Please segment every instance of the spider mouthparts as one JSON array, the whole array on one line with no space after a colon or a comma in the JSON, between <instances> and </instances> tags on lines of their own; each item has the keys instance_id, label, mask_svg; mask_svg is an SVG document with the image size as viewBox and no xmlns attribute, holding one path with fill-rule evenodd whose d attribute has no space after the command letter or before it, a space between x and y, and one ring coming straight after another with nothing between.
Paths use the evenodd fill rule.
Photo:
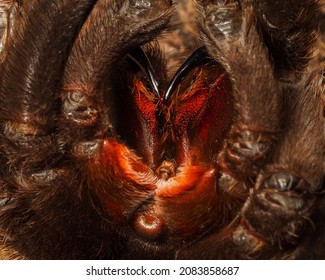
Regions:
<instances>
[{"instance_id":1,"label":"spider mouthparts","mask_svg":"<svg viewBox=\"0 0 325 280\"><path fill-rule=\"evenodd\" d=\"M157 174L159 179L167 180L170 178L175 176L176 172L175 164L172 162L166 160L164 161L163 161L161 165L157 168L156 172Z\"/></svg>"}]
</instances>

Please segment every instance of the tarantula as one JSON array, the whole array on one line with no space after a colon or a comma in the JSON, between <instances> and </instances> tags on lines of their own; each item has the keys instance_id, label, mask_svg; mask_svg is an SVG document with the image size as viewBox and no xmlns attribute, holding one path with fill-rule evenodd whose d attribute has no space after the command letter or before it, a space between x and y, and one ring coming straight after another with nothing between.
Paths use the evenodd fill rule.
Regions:
<instances>
[{"instance_id":1,"label":"tarantula","mask_svg":"<svg viewBox=\"0 0 325 280\"><path fill-rule=\"evenodd\" d=\"M322 70L308 68L318 31L319 3L315 0L197 0L195 4L195 19L192 36L182 30L174 21L181 4L170 0L2 0L1 29L2 33L0 81L0 165L0 258L5 259L160 259L324 258L325 252L323 181L324 169L324 121L322 111ZM182 53L162 51L165 41L182 42Z\"/></svg>"}]
</instances>

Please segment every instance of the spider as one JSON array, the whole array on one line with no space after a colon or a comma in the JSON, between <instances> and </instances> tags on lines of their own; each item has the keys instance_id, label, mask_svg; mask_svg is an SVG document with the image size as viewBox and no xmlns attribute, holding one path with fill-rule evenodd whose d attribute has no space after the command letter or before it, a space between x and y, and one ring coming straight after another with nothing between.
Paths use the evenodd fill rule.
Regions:
<instances>
[{"instance_id":1,"label":"spider","mask_svg":"<svg viewBox=\"0 0 325 280\"><path fill-rule=\"evenodd\" d=\"M324 154L324 121L321 107L323 90L321 69L308 67L318 34L319 3L315 0L287 0L283 1L255 0L195 0L193 32L184 31L177 15L182 6L182 2L166 0L41 0L2 0L0 6L1 10L0 143L0 258L5 259L286 259L324 258L324 226L325 208L323 196ZM171 44L177 46L174 51L167 51Z\"/></svg>"}]
</instances>

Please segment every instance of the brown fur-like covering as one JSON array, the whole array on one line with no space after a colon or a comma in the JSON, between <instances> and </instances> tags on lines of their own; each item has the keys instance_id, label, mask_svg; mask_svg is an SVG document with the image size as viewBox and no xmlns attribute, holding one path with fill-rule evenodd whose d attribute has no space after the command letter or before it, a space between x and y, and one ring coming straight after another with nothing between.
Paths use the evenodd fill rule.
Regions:
<instances>
[{"instance_id":1,"label":"brown fur-like covering","mask_svg":"<svg viewBox=\"0 0 325 280\"><path fill-rule=\"evenodd\" d=\"M320 11L320 1L218 0L141 1L133 0L58 0L0 1L0 98L0 259L319 259L325 257L324 203L324 121L322 104L324 71L321 67L321 58L312 58L318 38Z\"/></svg>"}]
</instances>

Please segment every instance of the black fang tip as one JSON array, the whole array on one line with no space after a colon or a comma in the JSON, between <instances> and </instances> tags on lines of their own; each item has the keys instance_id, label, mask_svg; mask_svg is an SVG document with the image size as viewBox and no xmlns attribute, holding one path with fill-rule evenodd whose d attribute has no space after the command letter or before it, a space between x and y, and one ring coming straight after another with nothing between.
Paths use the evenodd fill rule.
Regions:
<instances>
[{"instance_id":1,"label":"black fang tip","mask_svg":"<svg viewBox=\"0 0 325 280\"><path fill-rule=\"evenodd\" d=\"M172 80L171 81L163 98L164 102L171 98L172 93L175 89L190 72L196 67L200 66L209 62L213 60L209 54L206 47L203 46L195 50L179 69Z\"/></svg>"},{"instance_id":2,"label":"black fang tip","mask_svg":"<svg viewBox=\"0 0 325 280\"><path fill-rule=\"evenodd\" d=\"M152 66L147 56L141 47L137 47L129 52L128 56L133 62L137 64L137 65L147 76L156 96L159 97L159 86L157 80L156 80L154 71Z\"/></svg>"}]
</instances>

